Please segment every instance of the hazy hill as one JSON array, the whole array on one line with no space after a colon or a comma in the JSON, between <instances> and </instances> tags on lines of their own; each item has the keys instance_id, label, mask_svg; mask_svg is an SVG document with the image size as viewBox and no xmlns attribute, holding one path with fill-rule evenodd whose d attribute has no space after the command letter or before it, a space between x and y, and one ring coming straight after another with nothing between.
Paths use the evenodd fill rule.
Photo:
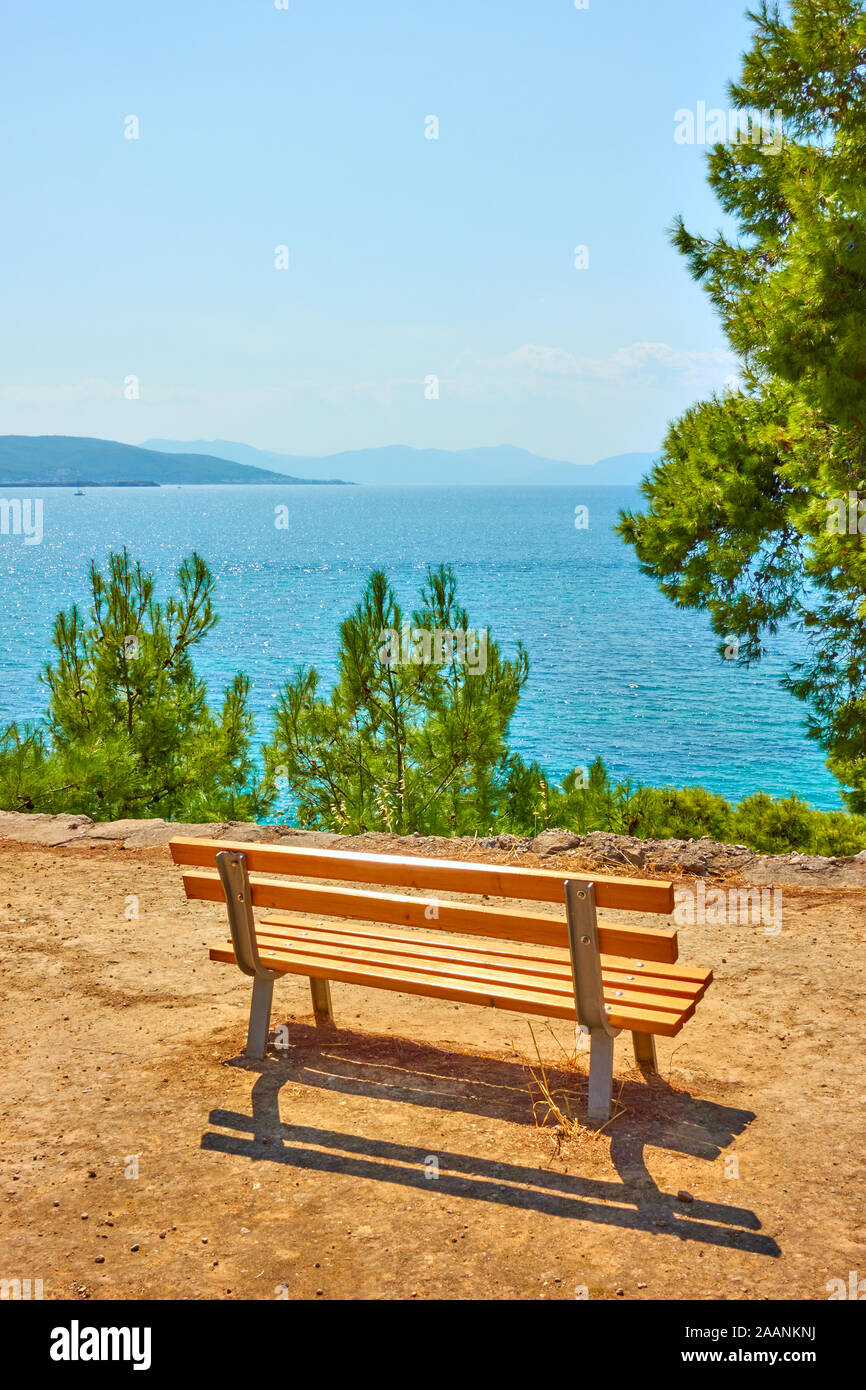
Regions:
<instances>
[{"instance_id":1,"label":"hazy hill","mask_svg":"<svg viewBox=\"0 0 866 1390\"><path fill-rule=\"evenodd\" d=\"M333 476L310 478L288 477L284 468L276 473L260 466L230 461L218 455L210 455L184 449L176 453L124 444L103 439L69 436L24 436L0 435L0 485L40 486L85 484L92 486L119 484L276 484L338 481Z\"/></svg>"},{"instance_id":2,"label":"hazy hill","mask_svg":"<svg viewBox=\"0 0 866 1390\"><path fill-rule=\"evenodd\" d=\"M297 471L315 480L336 476L355 483L373 485L567 485L637 484L657 455L650 453L622 454L587 466L543 458L509 445L454 451L434 449L417 449L401 445L350 451L324 456L299 456L265 451L232 441L179 441L154 439L146 441L146 448L182 453L203 453L280 472Z\"/></svg>"}]
</instances>

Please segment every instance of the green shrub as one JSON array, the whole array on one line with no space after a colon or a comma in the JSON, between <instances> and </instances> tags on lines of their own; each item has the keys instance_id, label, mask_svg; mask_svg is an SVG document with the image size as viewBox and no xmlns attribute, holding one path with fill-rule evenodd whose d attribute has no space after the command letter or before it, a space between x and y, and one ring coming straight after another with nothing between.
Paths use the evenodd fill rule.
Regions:
<instances>
[{"instance_id":1,"label":"green shrub","mask_svg":"<svg viewBox=\"0 0 866 1390\"><path fill-rule=\"evenodd\" d=\"M735 809L734 826L737 840L756 850L772 853L795 851L831 856L843 856L856 853L866 846L866 817L842 812L821 812L793 795L776 801L765 793L757 793L744 799Z\"/></svg>"},{"instance_id":2,"label":"green shrub","mask_svg":"<svg viewBox=\"0 0 866 1390\"><path fill-rule=\"evenodd\" d=\"M853 854L866 847L866 817L840 811L820 812L794 796L776 799L763 792L752 795L736 805L702 787L676 789L647 787L630 781L613 782L600 757L587 770L575 769L557 786L550 783L537 763L526 767L516 757L510 761L502 819L495 828L532 836L551 825L581 834L602 831L645 839L698 839L704 836L723 843L742 843L758 853L801 852L840 857Z\"/></svg>"}]
</instances>

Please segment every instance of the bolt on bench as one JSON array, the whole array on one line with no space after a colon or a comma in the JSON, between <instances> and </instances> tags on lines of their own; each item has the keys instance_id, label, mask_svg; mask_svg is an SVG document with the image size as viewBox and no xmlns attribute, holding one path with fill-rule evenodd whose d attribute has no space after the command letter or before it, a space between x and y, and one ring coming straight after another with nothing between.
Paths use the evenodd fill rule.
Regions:
<instances>
[{"instance_id":1,"label":"bolt on bench","mask_svg":"<svg viewBox=\"0 0 866 1390\"><path fill-rule=\"evenodd\" d=\"M174 863L217 872L185 872L183 878L187 899L226 903L231 940L210 950L210 959L237 964L253 981L246 1055L262 1058L268 1037L274 980L283 972L309 977L316 1025L333 1024L329 980L576 1021L590 1040L589 1119L606 1120L610 1113L614 1037L623 1029L631 1030L637 1064L648 1071L656 1068L655 1036L676 1036L713 979L711 970L679 965L676 930L597 921L596 907L669 915L674 907L672 882L597 876L588 879L558 872L499 865L295 847L254 845L179 837L169 842ZM433 896L415 896L340 885L347 883L563 905L564 916ZM486 938L477 945L454 940L448 933ZM281 874L312 882L279 880L261 875ZM252 908L269 910L256 925Z\"/></svg>"}]
</instances>

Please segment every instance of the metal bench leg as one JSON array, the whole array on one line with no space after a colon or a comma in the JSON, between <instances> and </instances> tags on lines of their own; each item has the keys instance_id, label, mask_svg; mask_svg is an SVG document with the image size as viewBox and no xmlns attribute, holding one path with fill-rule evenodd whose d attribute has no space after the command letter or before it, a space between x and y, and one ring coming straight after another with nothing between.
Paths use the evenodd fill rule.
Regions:
<instances>
[{"instance_id":1,"label":"metal bench leg","mask_svg":"<svg viewBox=\"0 0 866 1390\"><path fill-rule=\"evenodd\" d=\"M642 1070L657 1072L658 1068L657 1061L655 1035L633 1031L632 1038L636 1064Z\"/></svg>"},{"instance_id":2,"label":"metal bench leg","mask_svg":"<svg viewBox=\"0 0 866 1390\"><path fill-rule=\"evenodd\" d=\"M610 1118L613 1076L613 1044L618 1031L608 1022L609 1009L605 1006L597 921L594 884L589 881L569 880L564 884L569 941L577 1019L583 1030L590 1033L590 1064L588 1098L588 1120L593 1121L606 1121Z\"/></svg>"},{"instance_id":3,"label":"metal bench leg","mask_svg":"<svg viewBox=\"0 0 866 1390\"><path fill-rule=\"evenodd\" d=\"M259 974L254 977L246 1049L246 1057L259 1059L263 1058L270 1027L270 1019L275 975L271 974Z\"/></svg>"},{"instance_id":4,"label":"metal bench leg","mask_svg":"<svg viewBox=\"0 0 866 1390\"><path fill-rule=\"evenodd\" d=\"M310 977L311 992L314 1016L316 1027L331 1026L335 1024L332 1009L329 980L325 979Z\"/></svg>"},{"instance_id":5,"label":"metal bench leg","mask_svg":"<svg viewBox=\"0 0 866 1390\"><path fill-rule=\"evenodd\" d=\"M613 1072L613 1053L614 1037L602 1028L592 1028L591 1033L588 1102L588 1119L592 1121L605 1121L610 1118Z\"/></svg>"},{"instance_id":6,"label":"metal bench leg","mask_svg":"<svg viewBox=\"0 0 866 1390\"><path fill-rule=\"evenodd\" d=\"M246 1057L261 1059L264 1055L269 1030L275 972L265 969L259 956L252 902L253 895L244 854L236 851L221 851L216 854L215 859L224 891L230 930L236 959L239 967L244 974L254 977L246 1049Z\"/></svg>"}]
</instances>

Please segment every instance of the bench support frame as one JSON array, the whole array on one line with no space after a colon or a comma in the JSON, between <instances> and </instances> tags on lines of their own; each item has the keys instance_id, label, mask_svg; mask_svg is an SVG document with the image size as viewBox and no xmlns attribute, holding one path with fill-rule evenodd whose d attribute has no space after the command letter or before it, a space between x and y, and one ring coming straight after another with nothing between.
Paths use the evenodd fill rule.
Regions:
<instances>
[{"instance_id":1,"label":"bench support frame","mask_svg":"<svg viewBox=\"0 0 866 1390\"><path fill-rule=\"evenodd\" d=\"M230 930L237 963L243 973L254 977L245 1056L252 1059L261 1059L264 1055L269 1032L274 983L278 975L262 966L258 950L252 906L252 896L245 854L233 851L220 851L215 858L225 895Z\"/></svg>"},{"instance_id":2,"label":"bench support frame","mask_svg":"<svg viewBox=\"0 0 866 1390\"><path fill-rule=\"evenodd\" d=\"M254 977L245 1056L260 1060L264 1055L269 1033L274 984L278 972L269 971L262 965L258 950L252 906L252 894L245 854L238 852L220 851L215 858L225 894L229 924L236 960L242 972ZM313 1009L316 1027L334 1025L329 980L311 977L310 982Z\"/></svg>"},{"instance_id":3,"label":"bench support frame","mask_svg":"<svg viewBox=\"0 0 866 1390\"><path fill-rule=\"evenodd\" d=\"M568 880L565 885L565 899L577 1018L582 1031L590 1036L590 1067L588 1097L588 1120L603 1123L610 1118L613 1072L613 1043L620 1030L611 1027L607 1019L604 1001L594 884L588 881Z\"/></svg>"}]
</instances>

